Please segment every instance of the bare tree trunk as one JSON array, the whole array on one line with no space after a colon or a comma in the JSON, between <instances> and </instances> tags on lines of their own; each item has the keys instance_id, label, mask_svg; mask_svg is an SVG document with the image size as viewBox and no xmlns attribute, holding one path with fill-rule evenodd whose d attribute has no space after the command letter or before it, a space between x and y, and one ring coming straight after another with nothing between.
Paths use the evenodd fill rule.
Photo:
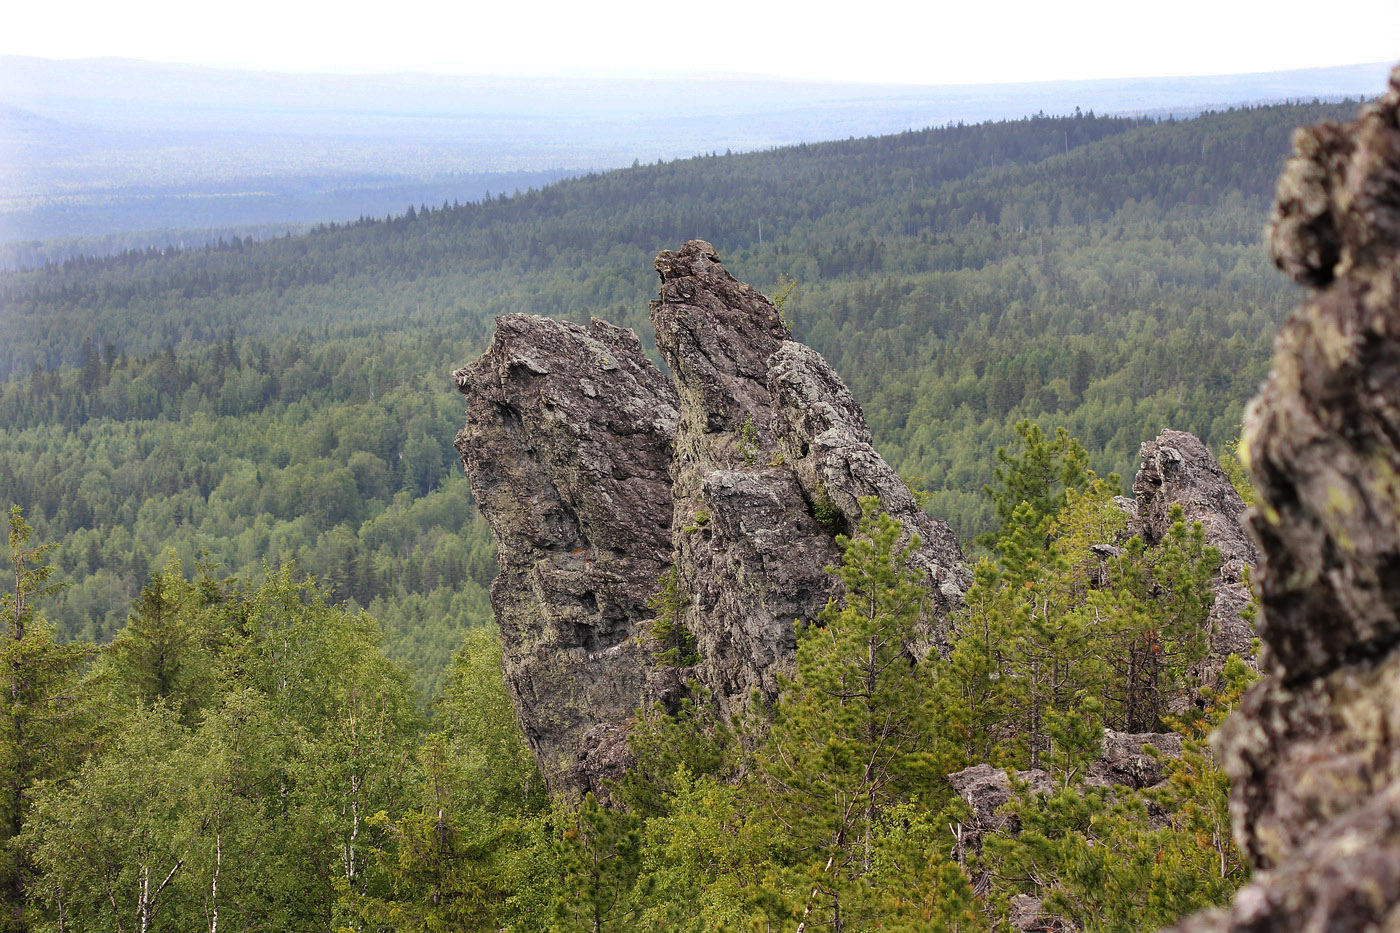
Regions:
<instances>
[{"instance_id":1,"label":"bare tree trunk","mask_svg":"<svg viewBox=\"0 0 1400 933\"><path fill-rule=\"evenodd\" d=\"M211 914L210 933L217 933L218 923L218 884L221 867L222 845L222 834L220 830L216 835L216 855L214 868L211 881Z\"/></svg>"},{"instance_id":2,"label":"bare tree trunk","mask_svg":"<svg viewBox=\"0 0 1400 933\"><path fill-rule=\"evenodd\" d=\"M148 933L150 921L149 902L149 867L143 865L139 874L139 887L140 891L138 901L138 928L141 933Z\"/></svg>"},{"instance_id":3,"label":"bare tree trunk","mask_svg":"<svg viewBox=\"0 0 1400 933\"><path fill-rule=\"evenodd\" d=\"M820 891L820 886L815 886L809 896L802 915L802 919L797 928L795 933L805 933L807 924L807 919L811 911L814 902ZM822 874L828 873L834 864L835 854L829 857Z\"/></svg>"}]
</instances>

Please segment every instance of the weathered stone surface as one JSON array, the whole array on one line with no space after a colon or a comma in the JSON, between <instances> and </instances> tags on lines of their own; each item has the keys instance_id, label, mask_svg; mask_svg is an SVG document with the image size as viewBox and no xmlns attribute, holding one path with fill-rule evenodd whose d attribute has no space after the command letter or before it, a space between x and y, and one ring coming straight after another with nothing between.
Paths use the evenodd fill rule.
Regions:
<instances>
[{"instance_id":1,"label":"weathered stone surface","mask_svg":"<svg viewBox=\"0 0 1400 933\"><path fill-rule=\"evenodd\" d=\"M1164 780L1164 758L1179 758L1183 750L1181 735L1174 733L1124 733L1109 729L1105 730L1103 749L1099 757L1086 771L1085 784L1101 786L1125 786L1135 790L1154 786ZM1143 750L1147 745L1156 750L1161 757L1154 757Z\"/></svg>"},{"instance_id":2,"label":"weathered stone surface","mask_svg":"<svg viewBox=\"0 0 1400 933\"><path fill-rule=\"evenodd\" d=\"M795 652L795 621L814 618L837 588L826 568L841 560L834 535L853 528L859 514L858 497L872 495L923 542L915 560L928 572L937 599L929 607L928 644L938 643L949 610L958 603L968 583L961 553L947 526L919 511L907 487L873 449L865 419L846 387L818 354L793 340L777 309L762 295L731 277L708 242L690 241L677 251L664 251L655 262L662 281L661 297L650 306L658 346L676 380L680 409L672 473L676 527L674 565L689 602L682 614L686 625L696 635L702 660L696 671L726 717L742 712L754 692L770 700L777 693L779 673L788 669Z\"/></svg>"},{"instance_id":3,"label":"weathered stone surface","mask_svg":"<svg viewBox=\"0 0 1400 933\"><path fill-rule=\"evenodd\" d=\"M503 643L503 670L524 732L550 785L602 789L578 767L581 760L612 760L616 756L590 756L599 724L622 722L635 711L644 688L650 659L637 637L639 624L653 614L646 605L671 557L670 445L677 418L674 389L645 356L634 333L595 321L587 328L524 315L498 318L496 335L485 356L453 375L468 401L466 425L457 439L475 499L491 525L498 547L499 572L491 596Z\"/></svg>"},{"instance_id":4,"label":"weathered stone surface","mask_svg":"<svg viewBox=\"0 0 1400 933\"><path fill-rule=\"evenodd\" d=\"M1214 588L1215 596L1208 619L1209 645L1206 657L1194 667L1189 682L1206 687L1217 687L1226 660L1233 652L1257 669L1251 646L1255 634L1252 626L1243 614L1251 598L1243 582L1246 569L1257 564L1258 554L1242 523L1248 509L1209 450L1196 436L1185 432L1165 430L1154 440L1141 445L1140 468L1133 485L1135 504L1128 526L1150 546L1159 544L1170 530L1172 506L1181 505L1186 522L1201 522L1207 544L1221 551L1221 566Z\"/></svg>"},{"instance_id":5,"label":"weathered stone surface","mask_svg":"<svg viewBox=\"0 0 1400 933\"><path fill-rule=\"evenodd\" d=\"M840 559L832 534L812 517L791 471L773 461L772 401L767 384L769 358L791 339L778 311L763 295L732 278L709 243L690 241L679 250L662 252L654 263L661 277L661 295L650 307L658 347L675 379L680 405L672 473L674 500L675 562L679 585L688 602L681 614L683 623L696 637L702 661L696 673L717 701L725 718L742 711L753 692L772 698L777 692L777 674L795 653L795 620L813 617L833 591L825 567Z\"/></svg>"},{"instance_id":6,"label":"weathered stone surface","mask_svg":"<svg viewBox=\"0 0 1400 933\"><path fill-rule=\"evenodd\" d=\"M1043 899L1027 895L1021 894L1012 897L1008 905L1009 909L1008 922L1011 929L1020 933L1070 933L1077 927L1063 918L1043 912Z\"/></svg>"},{"instance_id":7,"label":"weathered stone surface","mask_svg":"<svg viewBox=\"0 0 1400 933\"><path fill-rule=\"evenodd\" d=\"M954 790L968 805L972 812L971 822L967 827L973 835L967 841L980 845L980 838L989 833L1004 832L1015 833L1019 829L1013 817L1000 810L1012 797L1011 779L1006 770L986 764L979 764L949 775L948 779ZM1034 792L1049 792L1054 788L1050 773L1039 769L1014 771L1016 779L1027 784Z\"/></svg>"},{"instance_id":8,"label":"weathered stone surface","mask_svg":"<svg viewBox=\"0 0 1400 933\"><path fill-rule=\"evenodd\" d=\"M830 503L840 514L840 525L852 528L860 518L860 498L876 496L887 513L901 522L907 534L917 535L922 543L911 559L927 574L935 603L929 607L932 619L943 620L961 604L962 596L971 582L961 550L947 524L926 514L918 505L907 485L873 449L871 435L861 410L824 357L804 345L790 341L771 357L768 384L774 406L772 426L778 453L796 477L806 501ZM937 626L931 636L942 635L942 628Z\"/></svg>"},{"instance_id":9,"label":"weathered stone surface","mask_svg":"<svg viewBox=\"0 0 1400 933\"><path fill-rule=\"evenodd\" d=\"M841 560L834 536L855 526L859 497L874 495L923 542L915 558L933 585L924 644L909 647L918 654L941 642L948 612L958 603L969 579L950 529L919 511L907 487L873 450L863 414L821 356L792 341L780 314L766 298L729 275L708 243L693 241L656 259L663 290L651 309L659 347L674 378L674 386L647 361L633 333L595 321L588 329L518 314L502 317L487 355L455 375L468 401L468 422L457 441L477 499L498 540L500 571L491 593L504 644L503 669L524 730L552 789L600 791L628 766L625 723L644 702L676 700L690 677L700 680L724 717L742 712L755 694L771 700L795 655L795 621L814 618L837 587L825 569ZM695 636L701 661L690 669L665 669L652 665L644 638L661 575L672 568L685 601L679 619Z\"/></svg>"},{"instance_id":10,"label":"weathered stone surface","mask_svg":"<svg viewBox=\"0 0 1400 933\"><path fill-rule=\"evenodd\" d=\"M1280 182L1270 241L1279 266L1318 291L1293 313L1278 335L1274 373L1247 415L1246 434L1260 505L1250 524L1259 543L1260 636L1270 650L1270 672L1221 730L1217 743L1231 780L1235 836L1260 871L1229 908L1190 919L1180 929L1195 931L1375 930L1400 928L1400 629L1400 69L1386 95L1346 126L1326 124L1297 133L1294 154Z\"/></svg>"},{"instance_id":11,"label":"weathered stone surface","mask_svg":"<svg viewBox=\"0 0 1400 933\"><path fill-rule=\"evenodd\" d=\"M1182 739L1177 733L1124 733L1105 729L1102 752L1085 772L1084 781L1089 786L1123 786L1133 789L1149 788L1159 783L1164 779L1163 758L1179 758L1182 753ZM948 779L954 789L973 810L973 829L978 832L998 831L1007 827L1007 816L996 811L1010 799L1011 785L1006 770L980 764L949 775ZM1030 785L1033 791L1044 792L1052 789L1053 782L1050 773L1038 768L1014 772L1017 779ZM1161 754L1156 758L1143 750L1148 745Z\"/></svg>"}]
</instances>

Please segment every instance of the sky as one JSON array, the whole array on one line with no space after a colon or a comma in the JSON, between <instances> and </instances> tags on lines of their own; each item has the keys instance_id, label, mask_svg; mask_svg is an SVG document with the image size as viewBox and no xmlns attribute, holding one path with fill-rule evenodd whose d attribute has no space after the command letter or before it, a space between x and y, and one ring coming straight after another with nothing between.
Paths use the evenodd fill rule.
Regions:
<instances>
[{"instance_id":1,"label":"sky","mask_svg":"<svg viewBox=\"0 0 1400 933\"><path fill-rule=\"evenodd\" d=\"M9 5L0 53L62 58L112 56L275 71L372 73L412 71L452 74L637 76L689 74L769 75L804 80L885 83L952 84L1239 73L1400 60L1400 0L1174 0L1154 4L1135 0L857 0L666 2L662 0L494 0L364 2L360 0L242 0L229 4L184 0L67 0L55 4L30 0Z\"/></svg>"}]
</instances>

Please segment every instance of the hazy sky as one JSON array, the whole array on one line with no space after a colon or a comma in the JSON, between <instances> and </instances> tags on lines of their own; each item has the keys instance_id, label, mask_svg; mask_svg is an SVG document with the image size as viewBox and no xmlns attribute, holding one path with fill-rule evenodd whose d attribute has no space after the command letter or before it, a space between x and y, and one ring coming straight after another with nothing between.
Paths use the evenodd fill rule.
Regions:
<instances>
[{"instance_id":1,"label":"hazy sky","mask_svg":"<svg viewBox=\"0 0 1400 933\"><path fill-rule=\"evenodd\" d=\"M765 0L490 0L363 2L359 0L239 0L219 4L186 0L66 0L52 3L18 0L6 12L0 52L59 58L113 56L290 71L425 71L460 74L766 74L808 79L943 84L1078 78L1237 73L1400 59L1400 0L1070 0L957 0L769 2Z\"/></svg>"}]
</instances>

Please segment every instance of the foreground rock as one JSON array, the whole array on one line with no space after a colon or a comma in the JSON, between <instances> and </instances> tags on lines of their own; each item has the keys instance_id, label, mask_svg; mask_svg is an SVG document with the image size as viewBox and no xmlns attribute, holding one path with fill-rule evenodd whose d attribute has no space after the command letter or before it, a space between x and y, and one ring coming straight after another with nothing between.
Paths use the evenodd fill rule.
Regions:
<instances>
[{"instance_id":1,"label":"foreground rock","mask_svg":"<svg viewBox=\"0 0 1400 933\"><path fill-rule=\"evenodd\" d=\"M792 340L779 312L766 298L729 275L708 243L693 241L656 259L663 286L650 314L675 386L646 359L634 334L596 321L588 328L520 315L501 317L489 352L455 376L468 401L468 423L457 439L476 499L498 539L500 571L491 594L503 641L503 668L522 726L552 790L601 790L628 765L625 725L641 705L676 702L690 680L698 681L724 717L741 714L754 697L772 700L795 655L795 622L814 618L836 589L825 569L841 559L835 536L856 526L863 496L873 496L923 542L914 559L928 576L931 592L922 644L909 646L918 657L944 641L947 617L970 582L949 527L921 512L906 485L874 451L864 417L844 385L821 356ZM677 621L692 634L699 657L680 670L659 667L651 659L647 631L657 612L647 604L673 573Z\"/></svg>"},{"instance_id":2,"label":"foreground rock","mask_svg":"<svg viewBox=\"0 0 1400 933\"><path fill-rule=\"evenodd\" d=\"M1246 614L1251 598L1244 581L1246 572L1258 562L1258 553L1243 524L1247 507L1211 453L1197 437L1185 432L1165 430L1153 441L1141 445L1140 468L1133 484L1134 504L1129 528L1149 546L1159 545L1170 531L1172 506L1181 505L1186 523L1201 522L1207 544L1220 550L1221 564L1214 588L1214 598L1208 619L1209 638L1206 656L1193 669L1187 681L1198 686L1186 700L1200 700L1199 687L1216 688L1228 656L1236 654L1253 666L1257 664L1252 653L1253 627Z\"/></svg>"},{"instance_id":3,"label":"foreground rock","mask_svg":"<svg viewBox=\"0 0 1400 933\"><path fill-rule=\"evenodd\" d=\"M1297 280L1318 290L1287 321L1277 340L1275 370L1247 417L1246 434L1261 505L1252 525L1260 547L1260 636L1270 650L1270 672L1221 731L1219 747L1233 783L1232 809L1236 838L1259 871L1229 908L1189 919L1180 929L1249 931L1372 930L1400 928L1400 515L1400 75L1394 73L1387 94L1346 127L1326 123L1300 132L1280 185L1270 240L1277 263Z\"/></svg>"}]
</instances>

